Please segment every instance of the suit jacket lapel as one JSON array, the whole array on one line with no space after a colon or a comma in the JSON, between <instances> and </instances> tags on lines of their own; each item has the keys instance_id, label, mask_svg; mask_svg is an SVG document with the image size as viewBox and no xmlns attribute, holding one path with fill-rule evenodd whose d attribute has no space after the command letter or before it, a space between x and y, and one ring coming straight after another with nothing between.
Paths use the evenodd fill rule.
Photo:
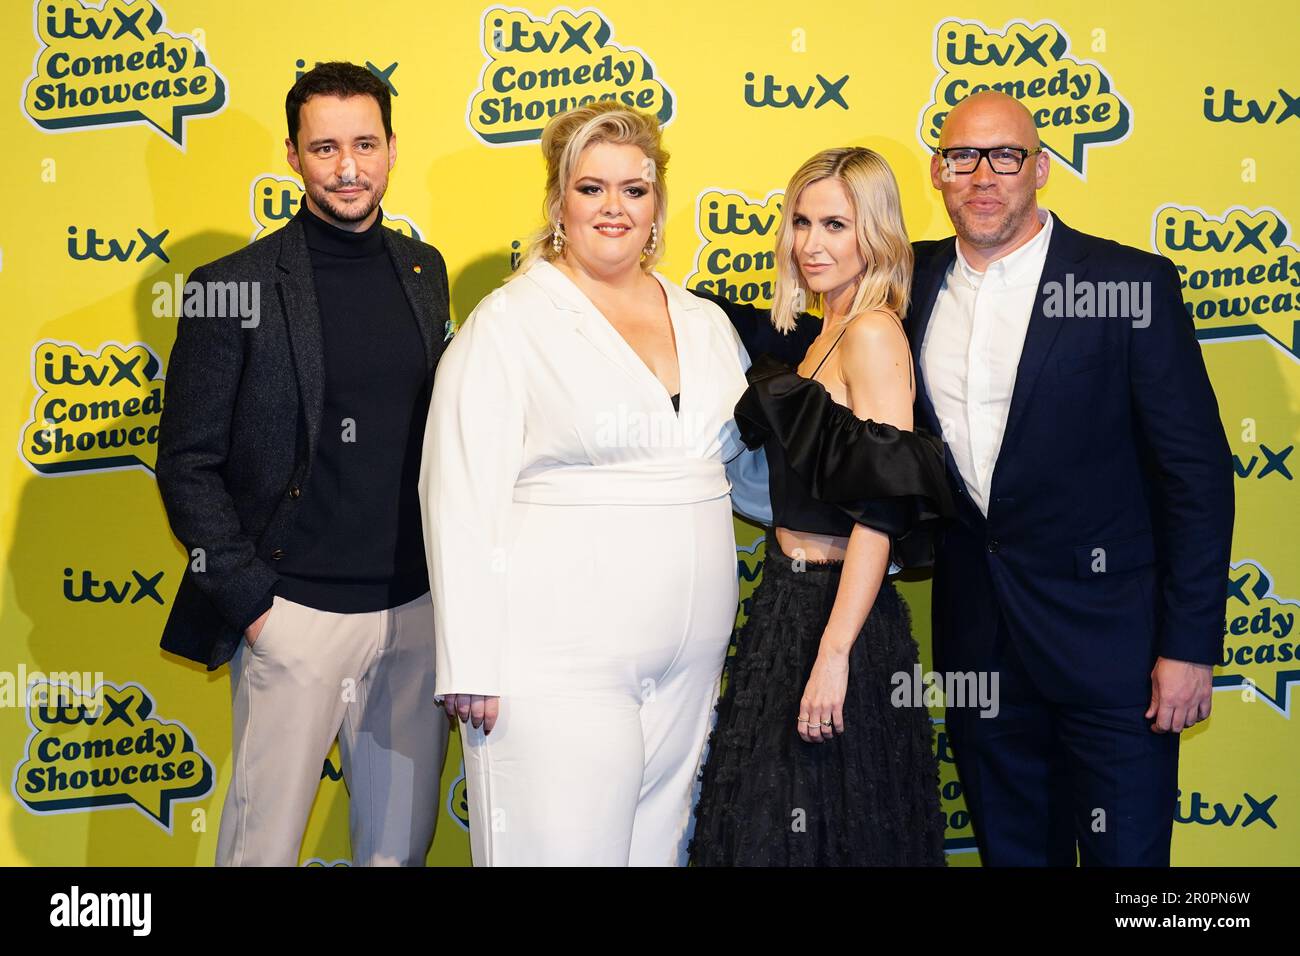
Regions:
<instances>
[{"instance_id":1,"label":"suit jacket lapel","mask_svg":"<svg viewBox=\"0 0 1300 956\"><path fill-rule=\"evenodd\" d=\"M408 252L409 246L396 240L394 232L384 227L382 234L388 251L395 265L402 287L415 316L425 346L427 367L431 372L434 364L435 342L440 341L442 330L434 328L435 320L426 290L421 287L416 269L432 268L432 261L424 261L417 255Z\"/></svg>"},{"instance_id":2,"label":"suit jacket lapel","mask_svg":"<svg viewBox=\"0 0 1300 956\"><path fill-rule=\"evenodd\" d=\"M281 229L280 255L277 264L281 274L278 285L281 296L308 437L308 460L313 460L319 435L323 405L324 369L323 336L311 265L304 232L300 222L292 220Z\"/></svg>"},{"instance_id":3,"label":"suit jacket lapel","mask_svg":"<svg viewBox=\"0 0 1300 956\"><path fill-rule=\"evenodd\" d=\"M1068 228L1059 218L1055 218L1043 269L1035 296L1018 367L1006 427L990 487L996 483L999 466L1012 446L1012 441L1030 403L1033 391L1064 319L1062 315L1049 316L1045 314L1043 289L1049 283L1055 282L1065 286L1067 273L1072 275L1075 283L1083 279L1086 269L1082 244L1078 240L1078 233Z\"/></svg>"}]
</instances>

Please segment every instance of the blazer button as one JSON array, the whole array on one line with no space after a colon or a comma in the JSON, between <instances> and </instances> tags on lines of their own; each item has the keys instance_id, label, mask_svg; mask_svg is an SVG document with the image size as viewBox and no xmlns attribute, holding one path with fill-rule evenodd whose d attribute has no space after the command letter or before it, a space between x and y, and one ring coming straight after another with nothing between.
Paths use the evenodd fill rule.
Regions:
<instances>
[{"instance_id":1,"label":"blazer button","mask_svg":"<svg viewBox=\"0 0 1300 956\"><path fill-rule=\"evenodd\" d=\"M292 499L298 499L301 494L301 489L295 486L289 490L289 497Z\"/></svg>"},{"instance_id":2,"label":"blazer button","mask_svg":"<svg viewBox=\"0 0 1300 956\"><path fill-rule=\"evenodd\" d=\"M277 548L272 551L271 556L273 560L281 560L285 555L284 549Z\"/></svg>"},{"instance_id":3,"label":"blazer button","mask_svg":"<svg viewBox=\"0 0 1300 956\"><path fill-rule=\"evenodd\" d=\"M988 542L987 549L989 553L995 554L999 552L999 542L995 539L993 539Z\"/></svg>"}]
</instances>

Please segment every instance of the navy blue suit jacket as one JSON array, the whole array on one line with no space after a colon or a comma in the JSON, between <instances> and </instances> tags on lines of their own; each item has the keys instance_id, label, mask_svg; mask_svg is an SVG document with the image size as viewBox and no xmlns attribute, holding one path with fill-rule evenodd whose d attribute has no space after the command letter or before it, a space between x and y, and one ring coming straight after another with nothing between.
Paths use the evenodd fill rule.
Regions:
<instances>
[{"instance_id":1,"label":"navy blue suit jacket","mask_svg":"<svg viewBox=\"0 0 1300 956\"><path fill-rule=\"evenodd\" d=\"M937 670L976 671L990 669L999 615L1040 692L1058 702L1115 708L1149 701L1151 669L1157 657L1216 664L1221 654L1234 507L1231 456L1191 319L1183 307L1177 271L1168 259L1073 230L1056 218L1018 369L1005 434L991 482L987 519L972 501L949 453L947 466L958 500L959 519L947 529L935 560L932 633ZM955 257L955 238L914 243L917 255L908 325L917 377L917 423L943 435L920 364L921 347L938 292ZM1075 282L1149 282L1149 325L1137 328L1129 318L1052 316L1045 293L1055 281L1068 290L1067 275Z\"/></svg>"}]
</instances>

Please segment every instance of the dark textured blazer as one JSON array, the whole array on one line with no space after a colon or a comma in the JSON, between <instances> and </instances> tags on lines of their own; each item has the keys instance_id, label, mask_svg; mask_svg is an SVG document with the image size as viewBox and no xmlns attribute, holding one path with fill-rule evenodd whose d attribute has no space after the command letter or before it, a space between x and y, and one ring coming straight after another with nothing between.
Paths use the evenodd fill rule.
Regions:
<instances>
[{"instance_id":1,"label":"dark textured blazer","mask_svg":"<svg viewBox=\"0 0 1300 956\"><path fill-rule=\"evenodd\" d=\"M277 579L275 566L294 521L300 490L310 473L321 425L324 383L322 331L309 255L302 226L296 220L251 245L193 271L191 282L255 282L260 284L260 322L244 329L239 318L187 317L180 319L167 370L156 467L157 482L172 530L190 556L161 638L161 648L214 669L229 660ZM436 248L383 227L383 236L422 334L431 377L441 355L449 323L449 295L445 262Z\"/></svg>"},{"instance_id":2,"label":"dark textured blazer","mask_svg":"<svg viewBox=\"0 0 1300 956\"><path fill-rule=\"evenodd\" d=\"M1234 512L1234 481L1231 455L1193 325L1181 298L1178 272L1167 258L1075 231L1056 218L1016 375L1004 438L992 477L987 518L971 500L950 453L946 459L960 518L949 527L936 558L932 604L935 664L940 671L990 670L1000 618L1040 691L1055 701L1106 708L1148 703L1151 672L1156 656L1209 664L1220 660ZM955 255L955 238L914 243L917 256L908 324L917 376L917 424L941 434L919 358L935 300ZM1045 286L1068 281L1083 282L1145 282L1150 291L1148 325L1136 328L1130 319L1054 315L1046 307Z\"/></svg>"}]
</instances>

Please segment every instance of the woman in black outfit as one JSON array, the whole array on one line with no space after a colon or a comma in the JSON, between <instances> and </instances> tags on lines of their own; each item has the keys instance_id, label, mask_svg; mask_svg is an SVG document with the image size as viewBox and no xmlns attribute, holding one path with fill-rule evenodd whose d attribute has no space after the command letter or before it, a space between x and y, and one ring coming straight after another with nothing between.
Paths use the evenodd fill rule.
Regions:
<instances>
[{"instance_id":1,"label":"woman in black outfit","mask_svg":"<svg viewBox=\"0 0 1300 956\"><path fill-rule=\"evenodd\" d=\"M941 442L929 434L912 431L912 362L901 321L906 310L913 262L895 180L883 157L862 147L820 152L794 173L777 238L777 289L769 321L788 341L808 338L797 317L806 304L820 305L823 326L794 370L769 356L757 358L735 413L742 437L751 449L763 445L768 459L774 530L768 534L764 572L732 660L704 768L690 860L697 865L944 865L942 820L930 717L922 702L890 703L896 673L910 678L919 658L907 608L888 576L893 570L929 564L935 526L952 511ZM719 299L739 328L755 323L755 310Z\"/></svg>"}]
</instances>

